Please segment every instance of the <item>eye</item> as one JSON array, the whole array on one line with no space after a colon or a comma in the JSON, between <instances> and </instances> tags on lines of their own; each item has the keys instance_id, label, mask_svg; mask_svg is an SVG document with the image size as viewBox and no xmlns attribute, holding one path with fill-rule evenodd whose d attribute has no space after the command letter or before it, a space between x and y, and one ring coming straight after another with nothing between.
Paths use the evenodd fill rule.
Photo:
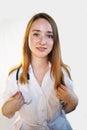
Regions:
<instances>
[{"instance_id":1,"label":"eye","mask_svg":"<svg viewBox=\"0 0 87 130\"><path fill-rule=\"evenodd\" d=\"M32 35L38 37L39 35L39 33L35 33Z\"/></svg>"},{"instance_id":2,"label":"eye","mask_svg":"<svg viewBox=\"0 0 87 130\"><path fill-rule=\"evenodd\" d=\"M49 39L53 39L53 35L52 34L48 34L47 36Z\"/></svg>"}]
</instances>

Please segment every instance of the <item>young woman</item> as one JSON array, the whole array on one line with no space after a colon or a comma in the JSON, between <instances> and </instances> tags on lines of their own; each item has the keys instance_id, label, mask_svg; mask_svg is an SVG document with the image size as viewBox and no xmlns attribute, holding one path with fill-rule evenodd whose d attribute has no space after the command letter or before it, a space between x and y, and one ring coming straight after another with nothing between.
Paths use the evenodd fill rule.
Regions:
<instances>
[{"instance_id":1,"label":"young woman","mask_svg":"<svg viewBox=\"0 0 87 130\"><path fill-rule=\"evenodd\" d=\"M65 114L75 110L76 107L78 103L78 99L73 89L73 85L69 69L67 65L63 63L63 61L61 55L61 51L59 38L57 26L53 18L49 15L45 13L38 13L33 16L28 23L26 29L23 42L22 51L22 59L21 63L17 66L11 69L8 76L6 89L3 95L2 111L3 115L9 118L13 117L14 116L16 112L18 112L20 117L18 121L14 125L14 129L17 130L72 130L70 124L67 120Z\"/></svg>"}]
</instances>

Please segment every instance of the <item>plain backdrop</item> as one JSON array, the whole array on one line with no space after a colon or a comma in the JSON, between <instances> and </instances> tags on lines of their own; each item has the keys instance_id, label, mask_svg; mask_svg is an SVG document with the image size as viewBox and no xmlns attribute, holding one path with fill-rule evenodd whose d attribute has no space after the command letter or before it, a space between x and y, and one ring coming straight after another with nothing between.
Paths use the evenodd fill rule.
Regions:
<instances>
[{"instance_id":1,"label":"plain backdrop","mask_svg":"<svg viewBox=\"0 0 87 130\"><path fill-rule=\"evenodd\" d=\"M72 125L74 130L87 130L87 100L86 102L87 96L87 82L86 84L87 78L87 64L86 60L87 52L86 46L87 48L87 4L86 0L42 0L44 1L38 0L7 0L9 1L4 0L0 0L0 99L1 101L2 92L4 91L6 78L9 69L13 66L20 62L21 58L21 46L25 29L30 17L39 12L45 12L51 15L55 20L58 26L59 33L61 45L62 55L64 62L70 66L71 68L71 72L74 83L74 88L77 95L79 99L79 103L77 109L71 113L67 115L67 117ZM11 125L14 118L10 120L5 117L1 114L0 115L0 130L11 130Z\"/></svg>"}]
</instances>

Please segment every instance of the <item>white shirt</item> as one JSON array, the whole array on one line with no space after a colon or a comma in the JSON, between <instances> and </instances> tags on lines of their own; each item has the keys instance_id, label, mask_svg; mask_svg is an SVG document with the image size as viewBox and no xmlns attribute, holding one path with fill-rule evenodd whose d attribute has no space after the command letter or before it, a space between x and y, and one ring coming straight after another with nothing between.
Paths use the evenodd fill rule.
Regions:
<instances>
[{"instance_id":1,"label":"white shirt","mask_svg":"<svg viewBox=\"0 0 87 130\"><path fill-rule=\"evenodd\" d=\"M2 104L11 96L17 92L17 91L21 91L24 97L25 101L25 102L29 103L28 105L26 104L23 105L19 111L20 118L18 122L15 126L16 126L15 130L50 130L47 125L49 121L49 123L54 121L61 113L62 106L61 105L60 101L56 95L56 93L54 89L54 80L51 76L50 78L50 67L49 70L45 75L41 87L38 83L35 77L31 65L29 69L29 74L30 78L29 80L29 84L24 85L19 83L18 87L16 81L16 72L18 71L15 71L8 77L7 82L7 86L5 91L3 95L3 102ZM64 74L64 78L66 85L72 89L73 87L72 81L69 78L65 70L63 69L62 69ZM23 69L20 69L19 73L19 77L22 70Z\"/></svg>"}]
</instances>

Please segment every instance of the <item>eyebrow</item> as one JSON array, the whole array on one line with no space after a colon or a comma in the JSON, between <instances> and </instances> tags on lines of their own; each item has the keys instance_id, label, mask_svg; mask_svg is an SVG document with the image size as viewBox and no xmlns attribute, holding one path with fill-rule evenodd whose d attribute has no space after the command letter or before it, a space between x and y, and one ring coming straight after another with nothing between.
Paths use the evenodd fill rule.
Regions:
<instances>
[{"instance_id":1,"label":"eyebrow","mask_svg":"<svg viewBox=\"0 0 87 130\"><path fill-rule=\"evenodd\" d=\"M40 30L36 29L32 30L34 33L34 31L41 32ZM52 33L50 34L54 33L51 31L47 31L47 33Z\"/></svg>"}]
</instances>

